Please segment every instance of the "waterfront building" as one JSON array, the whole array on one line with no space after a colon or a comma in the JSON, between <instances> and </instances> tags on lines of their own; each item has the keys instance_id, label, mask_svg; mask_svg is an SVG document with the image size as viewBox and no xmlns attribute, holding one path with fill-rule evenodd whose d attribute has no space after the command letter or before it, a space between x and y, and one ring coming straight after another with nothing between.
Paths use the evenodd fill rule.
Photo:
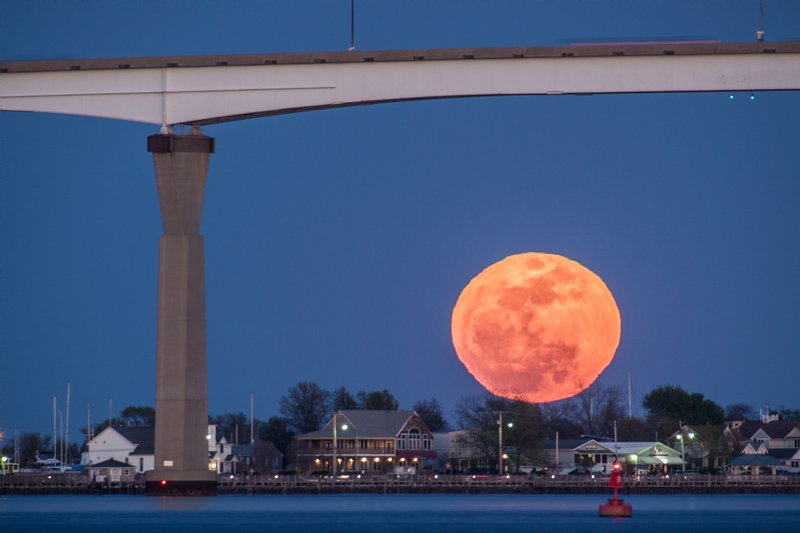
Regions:
<instances>
[{"instance_id":1,"label":"waterfront building","mask_svg":"<svg viewBox=\"0 0 800 533\"><path fill-rule=\"evenodd\" d=\"M88 467L97 465L106 461L113 460L132 468L135 474L141 474L154 469L154 428L150 426L109 426L88 442L88 449L84 457L84 465ZM208 469L219 474L251 473L264 474L272 472L280 468L283 457L271 442L258 440L251 444L242 445L229 443L225 437L217 438L216 425L210 424L207 432L208 448Z\"/></svg>"},{"instance_id":2,"label":"waterfront building","mask_svg":"<svg viewBox=\"0 0 800 533\"><path fill-rule=\"evenodd\" d=\"M776 415L769 413L759 421L747 420L727 420L724 432L725 437L731 440L741 452L741 458L737 457L728 464L730 473L742 473L746 472L759 473L777 473L778 471L792 473L800 473L800 422L789 420L779 420ZM762 458L767 455L772 457L775 461Z\"/></svg>"},{"instance_id":3,"label":"waterfront building","mask_svg":"<svg viewBox=\"0 0 800 533\"><path fill-rule=\"evenodd\" d=\"M725 425L692 425L684 424L674 433L667 438L667 443L675 449L682 449L686 460L687 468L705 471L717 471L725 466L736 454L736 445L734 441L724 430Z\"/></svg>"},{"instance_id":4,"label":"waterfront building","mask_svg":"<svg viewBox=\"0 0 800 533\"><path fill-rule=\"evenodd\" d=\"M335 413L322 429L295 437L297 467L300 472L319 471L333 472L333 461L336 460L336 471L340 473L395 473L410 474L432 466L437 456L433 435L415 411L352 410L342 410ZM336 440L334 441L334 422L336 426Z\"/></svg>"},{"instance_id":5,"label":"waterfront building","mask_svg":"<svg viewBox=\"0 0 800 533\"><path fill-rule=\"evenodd\" d=\"M137 473L133 465L112 459L108 459L87 467L87 471L89 478L94 483L117 483L134 481Z\"/></svg>"},{"instance_id":6,"label":"waterfront building","mask_svg":"<svg viewBox=\"0 0 800 533\"><path fill-rule=\"evenodd\" d=\"M496 463L497 457L489 458L481 450L477 444L474 432L467 430L453 430L455 431L433 432L434 444L438 460L436 466L437 470L447 473L465 473L488 470L491 464Z\"/></svg>"},{"instance_id":7,"label":"waterfront building","mask_svg":"<svg viewBox=\"0 0 800 533\"><path fill-rule=\"evenodd\" d=\"M106 461L113 460L121 464L127 465L137 473L141 474L154 468L154 428L149 426L108 426L87 443L88 450L85 456L85 466L90 467Z\"/></svg>"},{"instance_id":8,"label":"waterfront building","mask_svg":"<svg viewBox=\"0 0 800 533\"><path fill-rule=\"evenodd\" d=\"M658 472L665 472L682 465L681 455L679 451L661 442L625 442L601 441L594 439L563 439L558 442L558 449L555 440L549 439L542 444L542 450L545 454L545 467L550 468L558 467L558 474L566 474L577 470L600 474L610 473L612 464L615 459L637 473Z\"/></svg>"}]
</instances>

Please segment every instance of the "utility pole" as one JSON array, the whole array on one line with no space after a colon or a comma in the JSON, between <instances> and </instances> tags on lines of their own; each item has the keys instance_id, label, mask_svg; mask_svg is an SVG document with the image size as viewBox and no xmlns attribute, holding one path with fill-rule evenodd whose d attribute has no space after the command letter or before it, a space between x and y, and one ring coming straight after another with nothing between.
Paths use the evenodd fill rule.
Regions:
<instances>
[{"instance_id":1,"label":"utility pole","mask_svg":"<svg viewBox=\"0 0 800 533\"><path fill-rule=\"evenodd\" d=\"M498 459L498 475L503 475L503 411L498 411L499 417L498 423L499 433Z\"/></svg>"},{"instance_id":2,"label":"utility pole","mask_svg":"<svg viewBox=\"0 0 800 533\"><path fill-rule=\"evenodd\" d=\"M629 368L628 373L628 418L631 419L632 417L632 390L631 375L631 371Z\"/></svg>"},{"instance_id":3,"label":"utility pole","mask_svg":"<svg viewBox=\"0 0 800 533\"><path fill-rule=\"evenodd\" d=\"M335 484L336 479L337 465L337 413L338 412L334 411L333 416L333 424L332 457L332 473Z\"/></svg>"},{"instance_id":4,"label":"utility pole","mask_svg":"<svg viewBox=\"0 0 800 533\"><path fill-rule=\"evenodd\" d=\"M503 417L503 411L498 411L498 441L498 475L502 475L504 473L503 466L504 455L503 450L503 426L504 428ZM513 428L513 422L508 422L504 425L509 429Z\"/></svg>"},{"instance_id":5,"label":"utility pole","mask_svg":"<svg viewBox=\"0 0 800 533\"><path fill-rule=\"evenodd\" d=\"M556 430L555 437L556 452L555 457L555 465L556 475L560 474L559 473L559 432L557 431Z\"/></svg>"},{"instance_id":6,"label":"utility pole","mask_svg":"<svg viewBox=\"0 0 800 533\"><path fill-rule=\"evenodd\" d=\"M57 438L56 407L56 397L54 394L53 399L53 459L57 459Z\"/></svg>"},{"instance_id":7,"label":"utility pole","mask_svg":"<svg viewBox=\"0 0 800 533\"><path fill-rule=\"evenodd\" d=\"M683 427L682 420L679 420L679 432L678 439L680 440L681 446L682 471L683 474L685 474L685 454L683 434Z\"/></svg>"}]
</instances>

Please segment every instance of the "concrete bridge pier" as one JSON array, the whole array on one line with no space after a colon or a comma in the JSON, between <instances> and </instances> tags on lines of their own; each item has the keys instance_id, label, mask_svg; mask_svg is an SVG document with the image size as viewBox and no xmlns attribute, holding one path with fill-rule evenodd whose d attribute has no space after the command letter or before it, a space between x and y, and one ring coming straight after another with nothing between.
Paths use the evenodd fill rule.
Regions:
<instances>
[{"instance_id":1,"label":"concrete bridge pier","mask_svg":"<svg viewBox=\"0 0 800 533\"><path fill-rule=\"evenodd\" d=\"M189 135L160 134L148 136L148 151L153 153L164 233L160 238L157 344L155 455L155 470L147 472L145 492L149 495L216 495L216 475L208 469L208 412L204 261L204 242L200 230L205 187L210 154L214 152L214 139L203 135L195 127Z\"/></svg>"}]
</instances>

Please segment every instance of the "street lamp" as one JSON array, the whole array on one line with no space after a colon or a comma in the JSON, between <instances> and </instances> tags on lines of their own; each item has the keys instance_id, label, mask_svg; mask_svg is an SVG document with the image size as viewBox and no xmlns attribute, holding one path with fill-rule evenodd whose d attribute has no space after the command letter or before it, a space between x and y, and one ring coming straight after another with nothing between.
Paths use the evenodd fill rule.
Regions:
<instances>
[{"instance_id":1,"label":"street lamp","mask_svg":"<svg viewBox=\"0 0 800 533\"><path fill-rule=\"evenodd\" d=\"M680 426L679 427L679 433L677 438L680 442L681 447L682 469L682 473L685 474L686 468L685 469L686 464L685 459L685 448L683 434L683 426L682 421L679 421ZM687 435L690 440L694 440L695 434L691 430Z\"/></svg>"},{"instance_id":2,"label":"street lamp","mask_svg":"<svg viewBox=\"0 0 800 533\"><path fill-rule=\"evenodd\" d=\"M503 411L498 412L499 417L498 422L498 439L499 443L498 448L498 459L499 463L498 470L498 475L503 475L503 459L508 458L503 452ZM513 428L513 422L507 422L506 427L510 429Z\"/></svg>"},{"instance_id":3,"label":"street lamp","mask_svg":"<svg viewBox=\"0 0 800 533\"><path fill-rule=\"evenodd\" d=\"M337 412L334 412L333 417L333 437L332 450L333 448L332 457L332 471L333 479L336 480L337 468L337 450L338 446L337 433ZM342 431L346 431L348 429L348 425L346 423L341 426Z\"/></svg>"}]
</instances>

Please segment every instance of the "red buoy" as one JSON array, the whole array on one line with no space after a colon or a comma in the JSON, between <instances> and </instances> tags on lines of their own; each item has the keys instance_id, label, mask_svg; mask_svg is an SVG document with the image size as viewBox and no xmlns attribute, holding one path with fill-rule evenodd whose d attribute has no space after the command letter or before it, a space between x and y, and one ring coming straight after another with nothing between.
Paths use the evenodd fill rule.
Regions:
<instances>
[{"instance_id":1,"label":"red buoy","mask_svg":"<svg viewBox=\"0 0 800 533\"><path fill-rule=\"evenodd\" d=\"M621 465L615 461L613 465L612 473L608 486L614 489L614 494L613 498L609 499L607 503L599 505L599 517L632 517L632 506L629 504L625 504L623 500L618 497L618 489L625 487L622 476Z\"/></svg>"}]
</instances>

